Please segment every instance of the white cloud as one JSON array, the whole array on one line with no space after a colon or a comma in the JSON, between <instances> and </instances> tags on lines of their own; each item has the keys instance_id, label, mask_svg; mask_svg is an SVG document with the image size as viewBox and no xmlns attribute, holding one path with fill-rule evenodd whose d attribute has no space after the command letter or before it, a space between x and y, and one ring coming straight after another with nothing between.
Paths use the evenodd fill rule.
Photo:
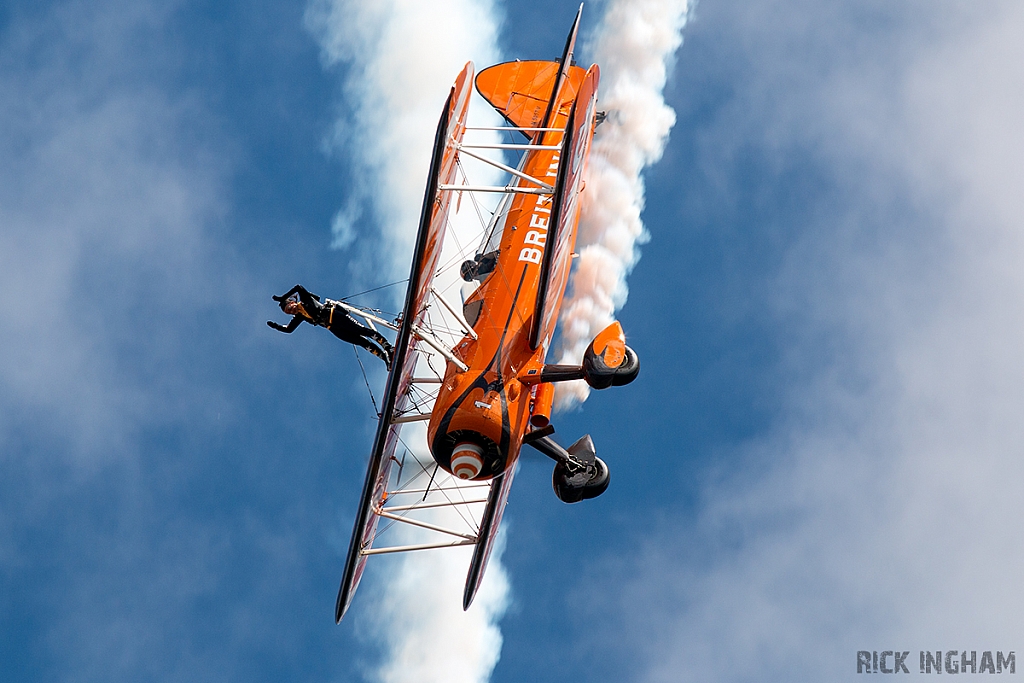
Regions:
<instances>
[{"instance_id":1,"label":"white cloud","mask_svg":"<svg viewBox=\"0 0 1024 683\"><path fill-rule=\"evenodd\" d=\"M217 378L198 370L213 361L202 357L199 328L219 305L218 315L233 316L241 274L214 236L227 212L224 195L231 150L212 142L215 125L204 105L153 75L176 57L174 43L161 43L173 3L115 2L52 3L12 14L0 40L0 288L0 510L0 565L4 573L6 622L31 649L18 655L41 676L86 679L136 678L144 670L155 680L174 677L182 671L156 671L174 655L181 669L192 669L204 655L188 651L191 644L169 644L171 630L186 639L197 596L208 596L225 571L225 530L215 522L173 516L163 505L189 495L174 490L196 451L174 452L170 464L141 449L146 442L166 454L201 431L194 421L209 415L211 406L230 411ZM175 434L165 442L145 438L146 429ZM30 612L54 616L40 621L24 616Z\"/></svg>"},{"instance_id":2,"label":"white cloud","mask_svg":"<svg viewBox=\"0 0 1024 683\"><path fill-rule=\"evenodd\" d=\"M141 423L160 422L153 401L164 397L169 380L153 384L130 371L123 361L140 355L158 364L177 340L162 333L173 326L172 314L195 320L194 301L208 284L220 282L215 269L203 267L211 246L204 230L225 211L217 192L225 168L199 148L178 145L187 128L201 120L201 108L186 97L173 97L148 85L133 68L139 65L125 54L127 42L158 25L162 13L136 3L111 7L69 3L43 12L36 20L12 23L0 59L11 66L0 74L0 226L0 337L1 439L25 420L48 416L47 437L66 440L71 452L92 456L124 449L128 434ZM149 338L136 334L141 329L152 332Z\"/></svg>"},{"instance_id":3,"label":"white cloud","mask_svg":"<svg viewBox=\"0 0 1024 683\"><path fill-rule=\"evenodd\" d=\"M795 382L783 392L783 416L771 433L735 453L728 472L706 482L696 518L679 520L650 540L621 603L624 617L638 635L628 643L647 652L641 680L837 680L854 677L856 650L908 649L915 674L918 649L1015 649L1024 597L1019 578L1024 552L1015 540L1024 509L1016 484L1024 473L1024 344L1024 197L1024 138L1017 114L1024 109L1024 9L1007 1L971 11L933 2L906 8L755 5L718 38L752 43L734 110L705 143L736 144L760 130L779 155L810 148L856 201L851 208L828 197L810 214L822 216L802 228L772 293L783 338L792 345L784 361ZM861 10L874 17L873 30L859 21Z\"/></svg>"}]
</instances>

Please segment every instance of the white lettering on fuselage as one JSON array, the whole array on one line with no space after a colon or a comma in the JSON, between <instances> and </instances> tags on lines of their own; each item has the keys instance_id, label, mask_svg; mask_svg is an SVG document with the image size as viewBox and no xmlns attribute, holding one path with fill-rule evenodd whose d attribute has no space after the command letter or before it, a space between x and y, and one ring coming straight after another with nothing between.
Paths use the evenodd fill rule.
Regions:
<instances>
[{"instance_id":1,"label":"white lettering on fuselage","mask_svg":"<svg viewBox=\"0 0 1024 683\"><path fill-rule=\"evenodd\" d=\"M539 196L530 219L529 227L534 229L527 231L523 244L536 246L524 246L521 250L518 260L530 263L539 264L543 255L550 219L552 198L549 194ZM555 152L546 177L557 177L559 155Z\"/></svg>"}]
</instances>

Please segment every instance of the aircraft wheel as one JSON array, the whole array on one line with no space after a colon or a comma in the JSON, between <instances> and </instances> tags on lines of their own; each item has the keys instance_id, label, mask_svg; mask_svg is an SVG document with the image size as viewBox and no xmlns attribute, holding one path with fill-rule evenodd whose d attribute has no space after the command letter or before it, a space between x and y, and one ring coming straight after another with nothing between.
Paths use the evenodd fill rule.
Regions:
<instances>
[{"instance_id":1,"label":"aircraft wheel","mask_svg":"<svg viewBox=\"0 0 1024 683\"><path fill-rule=\"evenodd\" d=\"M622 364L616 369L612 382L613 386L622 386L631 383L638 376L640 369L640 365L638 355L630 347L626 346L625 353L625 357Z\"/></svg>"},{"instance_id":2,"label":"aircraft wheel","mask_svg":"<svg viewBox=\"0 0 1024 683\"><path fill-rule=\"evenodd\" d=\"M561 501L567 503L574 503L599 496L608 488L610 481L610 472L605 462L597 457L593 468L587 472L580 472L572 475L561 461L555 465L552 478L554 491Z\"/></svg>"},{"instance_id":3,"label":"aircraft wheel","mask_svg":"<svg viewBox=\"0 0 1024 683\"><path fill-rule=\"evenodd\" d=\"M637 377L640 367L638 356L630 347L626 346L624 355L621 364L617 367L612 368L607 366L603 358L593 352L592 348L588 348L583 361L582 367L585 381L594 389L605 389L611 386L622 386L631 382Z\"/></svg>"}]
</instances>

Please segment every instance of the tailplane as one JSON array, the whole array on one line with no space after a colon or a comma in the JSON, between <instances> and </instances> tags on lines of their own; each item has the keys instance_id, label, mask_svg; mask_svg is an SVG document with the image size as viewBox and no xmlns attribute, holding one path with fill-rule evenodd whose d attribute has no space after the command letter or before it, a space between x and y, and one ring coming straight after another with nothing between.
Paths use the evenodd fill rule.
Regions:
<instances>
[{"instance_id":1,"label":"tailplane","mask_svg":"<svg viewBox=\"0 0 1024 683\"><path fill-rule=\"evenodd\" d=\"M573 66L573 52L583 7L581 3L567 40L561 58L557 61L516 61L495 65L480 72L476 80L477 91L514 126L524 128L546 127L556 112L567 113L575 100L587 70Z\"/></svg>"},{"instance_id":2,"label":"tailplane","mask_svg":"<svg viewBox=\"0 0 1024 683\"><path fill-rule=\"evenodd\" d=\"M480 72L476 80L477 90L510 124L520 128L535 128L542 125L552 96L552 91L559 74L560 64L556 61L513 61L492 66ZM586 71L578 66L571 66L559 97L558 107L567 111L574 101Z\"/></svg>"}]
</instances>

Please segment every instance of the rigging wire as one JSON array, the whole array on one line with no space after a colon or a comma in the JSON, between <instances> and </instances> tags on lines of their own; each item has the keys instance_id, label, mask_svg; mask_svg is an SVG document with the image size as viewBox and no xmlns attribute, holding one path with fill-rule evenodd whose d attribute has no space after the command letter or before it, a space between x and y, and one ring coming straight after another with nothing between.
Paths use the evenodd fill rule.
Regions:
<instances>
[{"instance_id":1,"label":"rigging wire","mask_svg":"<svg viewBox=\"0 0 1024 683\"><path fill-rule=\"evenodd\" d=\"M344 301L383 289L405 283L409 282L409 278L383 285L341 298L340 301Z\"/></svg>"},{"instance_id":2,"label":"rigging wire","mask_svg":"<svg viewBox=\"0 0 1024 683\"><path fill-rule=\"evenodd\" d=\"M381 412L377 405L371 388L369 384L365 368L362 362L357 349L355 345L352 345L353 351L360 367L363 379L371 400L375 412L379 419L381 416Z\"/></svg>"}]
</instances>

